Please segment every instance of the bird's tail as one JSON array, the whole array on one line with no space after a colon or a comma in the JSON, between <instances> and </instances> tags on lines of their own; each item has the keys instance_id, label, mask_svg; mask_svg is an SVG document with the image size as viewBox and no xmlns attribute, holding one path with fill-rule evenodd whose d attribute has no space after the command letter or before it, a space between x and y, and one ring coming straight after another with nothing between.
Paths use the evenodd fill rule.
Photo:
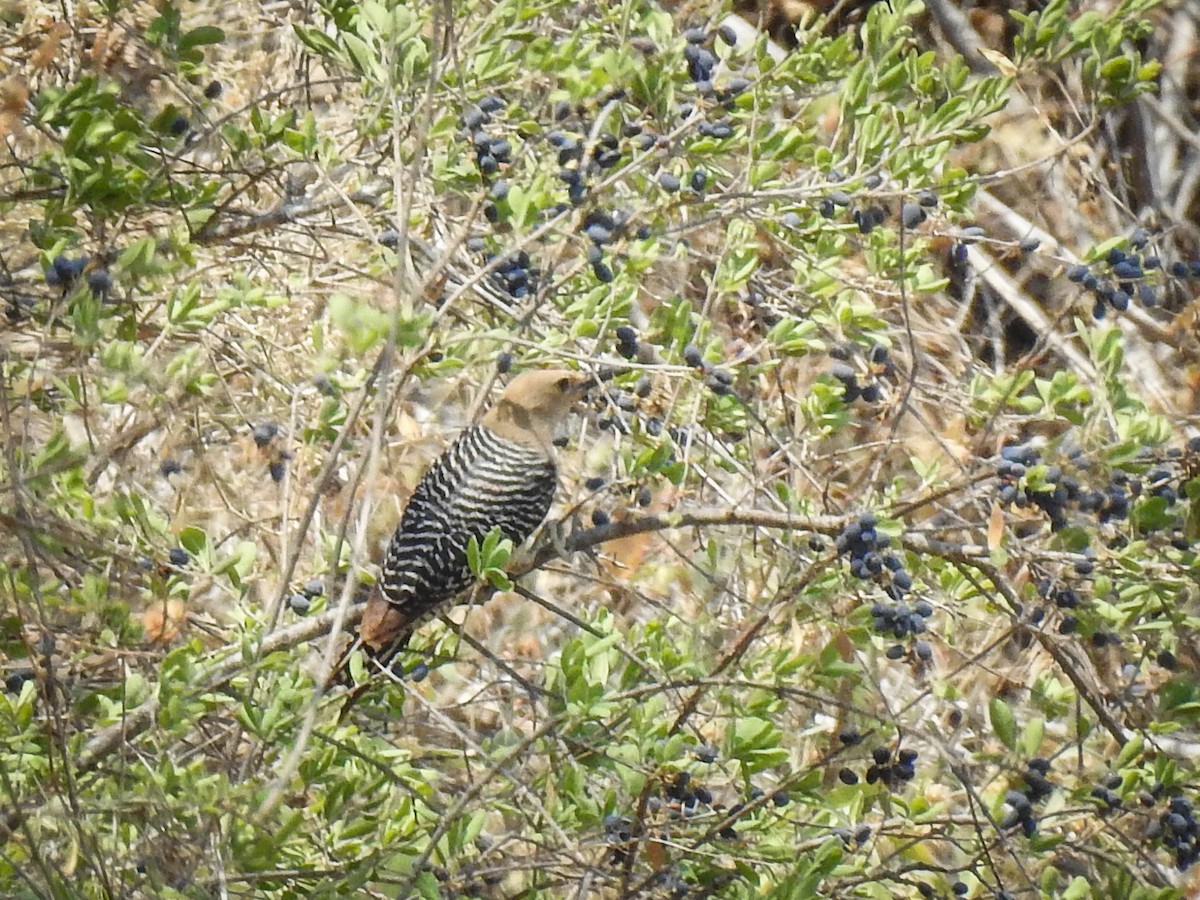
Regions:
<instances>
[{"instance_id":1,"label":"bird's tail","mask_svg":"<svg viewBox=\"0 0 1200 900\"><path fill-rule=\"evenodd\" d=\"M358 638L351 643L336 665L332 678L339 684L352 685L349 662L354 652L360 649L364 650L368 658L371 671L388 669L394 662L400 651L406 646L414 624L405 612L387 600L377 588L370 596L360 624ZM350 710L372 683L366 678L362 683L350 689L338 717L339 724L345 719Z\"/></svg>"}]
</instances>

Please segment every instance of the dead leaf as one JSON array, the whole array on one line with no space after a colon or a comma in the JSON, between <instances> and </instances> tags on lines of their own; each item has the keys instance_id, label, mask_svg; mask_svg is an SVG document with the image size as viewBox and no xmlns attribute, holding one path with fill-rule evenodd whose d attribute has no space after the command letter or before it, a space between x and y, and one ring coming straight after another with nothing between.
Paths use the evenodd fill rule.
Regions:
<instances>
[{"instance_id":1,"label":"dead leaf","mask_svg":"<svg viewBox=\"0 0 1200 900\"><path fill-rule=\"evenodd\" d=\"M147 639L154 643L168 643L178 637L187 615L184 603L175 597L166 601L153 604L142 615L142 623Z\"/></svg>"},{"instance_id":2,"label":"dead leaf","mask_svg":"<svg viewBox=\"0 0 1200 900\"><path fill-rule=\"evenodd\" d=\"M1010 59L1001 52L985 47L981 47L978 52L995 66L1002 76L1013 78L1017 73L1017 67Z\"/></svg>"},{"instance_id":3,"label":"dead leaf","mask_svg":"<svg viewBox=\"0 0 1200 900\"><path fill-rule=\"evenodd\" d=\"M998 503L993 503L989 519L987 534L987 544L989 551L994 551L1000 548L1003 539L1005 523L1003 510Z\"/></svg>"}]
</instances>

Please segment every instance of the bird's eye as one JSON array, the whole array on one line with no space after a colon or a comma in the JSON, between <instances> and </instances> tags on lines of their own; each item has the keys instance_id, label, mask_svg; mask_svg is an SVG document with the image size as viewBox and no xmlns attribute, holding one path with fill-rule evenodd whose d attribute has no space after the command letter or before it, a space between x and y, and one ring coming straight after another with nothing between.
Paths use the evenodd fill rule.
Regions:
<instances>
[{"instance_id":1,"label":"bird's eye","mask_svg":"<svg viewBox=\"0 0 1200 900\"><path fill-rule=\"evenodd\" d=\"M557 382L557 388L562 392L566 392L571 386L574 380L569 376L562 376Z\"/></svg>"}]
</instances>

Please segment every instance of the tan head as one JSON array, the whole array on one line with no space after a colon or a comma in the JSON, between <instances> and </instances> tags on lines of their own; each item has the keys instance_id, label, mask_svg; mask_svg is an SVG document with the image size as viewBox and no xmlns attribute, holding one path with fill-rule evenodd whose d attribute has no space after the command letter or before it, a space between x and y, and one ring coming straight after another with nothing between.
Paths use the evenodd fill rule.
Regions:
<instances>
[{"instance_id":1,"label":"tan head","mask_svg":"<svg viewBox=\"0 0 1200 900\"><path fill-rule=\"evenodd\" d=\"M484 426L501 435L517 442L545 449L549 453L556 428L596 381L585 373L556 369L523 372L514 378L482 420Z\"/></svg>"}]
</instances>

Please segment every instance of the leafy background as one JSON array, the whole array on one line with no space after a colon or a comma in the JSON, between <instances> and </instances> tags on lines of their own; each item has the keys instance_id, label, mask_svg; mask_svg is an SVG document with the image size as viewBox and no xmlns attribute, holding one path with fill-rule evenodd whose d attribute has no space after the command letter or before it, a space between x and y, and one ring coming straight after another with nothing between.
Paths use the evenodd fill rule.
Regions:
<instances>
[{"instance_id":1,"label":"leafy background","mask_svg":"<svg viewBox=\"0 0 1200 900\"><path fill-rule=\"evenodd\" d=\"M795 6L796 40L767 41L714 4L495 2L108 3L0 6L0 182L2 641L0 886L12 897L1189 897L1196 888L1196 495L1197 72L1195 8L1179 2L911 3ZM556 522L522 551L486 544L476 565L502 587L418 631L399 677L373 686L346 716L330 675L384 542L421 471L512 371L545 364L624 367L565 434Z\"/></svg>"}]
</instances>

